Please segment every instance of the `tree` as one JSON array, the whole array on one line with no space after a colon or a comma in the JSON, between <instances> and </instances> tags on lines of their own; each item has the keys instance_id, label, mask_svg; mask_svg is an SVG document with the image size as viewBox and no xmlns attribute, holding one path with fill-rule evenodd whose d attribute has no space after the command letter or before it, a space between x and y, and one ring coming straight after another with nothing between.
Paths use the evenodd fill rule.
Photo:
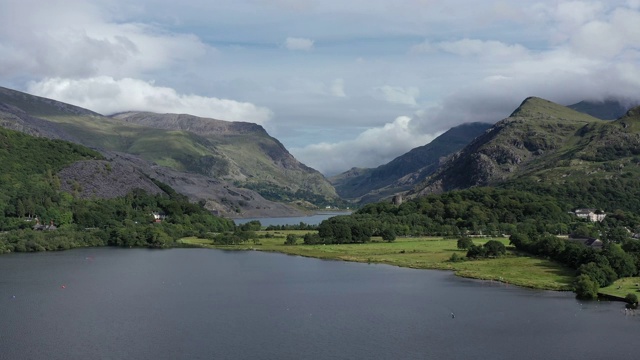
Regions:
<instances>
[{"instance_id":1,"label":"tree","mask_svg":"<svg viewBox=\"0 0 640 360\"><path fill-rule=\"evenodd\" d=\"M628 254L621 248L616 244L609 244L605 249L604 254L609 262L610 266L616 273L620 277L628 277L636 275L637 271L635 264L634 257Z\"/></svg>"},{"instance_id":2,"label":"tree","mask_svg":"<svg viewBox=\"0 0 640 360\"><path fill-rule=\"evenodd\" d=\"M382 231L381 235L383 240L388 242L392 242L396 239L396 235L395 231L391 228L386 228Z\"/></svg>"},{"instance_id":3,"label":"tree","mask_svg":"<svg viewBox=\"0 0 640 360\"><path fill-rule=\"evenodd\" d=\"M261 225L260 221L256 220L253 220L239 226L242 231L257 231L261 230L262 225Z\"/></svg>"},{"instance_id":4,"label":"tree","mask_svg":"<svg viewBox=\"0 0 640 360\"><path fill-rule=\"evenodd\" d=\"M317 244L322 243L322 239L321 238L318 234L314 233L306 233L303 237L304 244L309 245L313 245Z\"/></svg>"},{"instance_id":5,"label":"tree","mask_svg":"<svg viewBox=\"0 0 640 360\"><path fill-rule=\"evenodd\" d=\"M578 274L588 276L591 280L596 282L600 286L604 287L609 285L618 278L614 270L607 264L600 264L593 262L588 262L590 263L580 265L578 269Z\"/></svg>"},{"instance_id":6,"label":"tree","mask_svg":"<svg viewBox=\"0 0 640 360\"><path fill-rule=\"evenodd\" d=\"M628 293L625 297L625 300L630 306L634 308L637 307L638 303L638 298L636 294L632 293Z\"/></svg>"},{"instance_id":7,"label":"tree","mask_svg":"<svg viewBox=\"0 0 640 360\"><path fill-rule=\"evenodd\" d=\"M476 245L472 245L468 250L466 256L466 257L470 258L474 258L485 257L486 255L486 251L484 247L482 246Z\"/></svg>"},{"instance_id":8,"label":"tree","mask_svg":"<svg viewBox=\"0 0 640 360\"><path fill-rule=\"evenodd\" d=\"M577 297L581 299L597 299L599 287L597 282L592 279L587 274L582 274L577 277L574 288Z\"/></svg>"},{"instance_id":9,"label":"tree","mask_svg":"<svg viewBox=\"0 0 640 360\"><path fill-rule=\"evenodd\" d=\"M298 239L298 238L296 235L292 234L288 234L285 241L285 245L295 245Z\"/></svg>"},{"instance_id":10,"label":"tree","mask_svg":"<svg viewBox=\"0 0 640 360\"><path fill-rule=\"evenodd\" d=\"M620 226L617 226L613 228L607 233L606 239L610 242L615 243L622 243L626 240L630 238L630 233L624 227Z\"/></svg>"},{"instance_id":11,"label":"tree","mask_svg":"<svg viewBox=\"0 0 640 360\"><path fill-rule=\"evenodd\" d=\"M492 256L497 257L506 254L506 249L503 243L500 242L496 240L491 240L486 243L485 243L483 247L485 250L485 256L487 257Z\"/></svg>"},{"instance_id":12,"label":"tree","mask_svg":"<svg viewBox=\"0 0 640 360\"><path fill-rule=\"evenodd\" d=\"M463 249L467 250L471 248L474 244L471 238L464 236L466 237L462 237L457 240L457 248L459 249Z\"/></svg>"}]
</instances>

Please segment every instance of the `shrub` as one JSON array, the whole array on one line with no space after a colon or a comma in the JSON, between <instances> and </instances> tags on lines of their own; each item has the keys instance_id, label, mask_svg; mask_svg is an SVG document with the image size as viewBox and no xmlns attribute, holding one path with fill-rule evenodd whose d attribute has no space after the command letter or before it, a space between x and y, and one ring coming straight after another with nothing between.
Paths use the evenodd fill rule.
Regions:
<instances>
[{"instance_id":1,"label":"shrub","mask_svg":"<svg viewBox=\"0 0 640 360\"><path fill-rule=\"evenodd\" d=\"M582 274L577 277L576 280L574 290L578 298L583 299L597 299L599 287L597 282L592 279L588 275Z\"/></svg>"},{"instance_id":2,"label":"shrub","mask_svg":"<svg viewBox=\"0 0 640 360\"><path fill-rule=\"evenodd\" d=\"M471 238L467 237L460 237L457 242L457 246L459 249L463 249L467 250L471 248L474 244Z\"/></svg>"},{"instance_id":3,"label":"shrub","mask_svg":"<svg viewBox=\"0 0 640 360\"><path fill-rule=\"evenodd\" d=\"M625 301L631 306L635 308L636 307L638 303L638 299L637 295L632 293L628 293L625 297Z\"/></svg>"}]
</instances>

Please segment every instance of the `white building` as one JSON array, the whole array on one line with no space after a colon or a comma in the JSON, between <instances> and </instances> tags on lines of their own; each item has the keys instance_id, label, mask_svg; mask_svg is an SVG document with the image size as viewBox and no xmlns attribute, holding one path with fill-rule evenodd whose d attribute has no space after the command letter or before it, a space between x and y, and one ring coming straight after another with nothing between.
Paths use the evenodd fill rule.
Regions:
<instances>
[{"instance_id":1,"label":"white building","mask_svg":"<svg viewBox=\"0 0 640 360\"><path fill-rule=\"evenodd\" d=\"M577 217L587 219L588 221L595 222L600 222L605 219L606 215L607 214L603 212L596 209L588 209L584 208L586 209L576 209L574 213Z\"/></svg>"}]
</instances>

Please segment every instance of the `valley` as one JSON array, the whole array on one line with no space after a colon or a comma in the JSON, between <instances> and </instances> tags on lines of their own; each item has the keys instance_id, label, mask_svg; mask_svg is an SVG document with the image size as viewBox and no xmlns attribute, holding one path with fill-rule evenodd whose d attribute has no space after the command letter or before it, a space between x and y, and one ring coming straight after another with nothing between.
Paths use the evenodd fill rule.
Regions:
<instances>
[{"instance_id":1,"label":"valley","mask_svg":"<svg viewBox=\"0 0 640 360\"><path fill-rule=\"evenodd\" d=\"M236 226L227 218L297 216L324 209L357 209L352 215L330 217L299 239L304 245L282 246L269 237L259 249L306 256L388 264L409 267L455 270L460 275L546 289L569 289L575 286L572 273L582 276L592 288L576 290L580 296L593 296L593 289L610 286L617 279L636 275L640 264L640 247L634 238L640 230L640 109L634 107L616 120L602 120L572 108L603 116L621 110L608 102L599 107L582 102L570 108L536 97L527 98L509 117L494 124L472 123L456 126L429 143L374 169L353 169L330 179L296 160L281 143L257 124L201 118L189 115L128 112L104 116L85 109L7 89L0 89L0 119L2 126L5 172L0 184L5 190L2 200L2 252L56 250L91 245L164 247L214 244L244 248L261 243L259 221ZM503 237L499 242L483 241L462 250L450 249L451 242L416 240L425 236L440 236L451 239L475 236ZM601 254L564 241L556 236L599 236L605 243ZM568 214L578 208L592 208L608 216L592 224ZM540 257L552 260L550 273L541 272L540 279L526 279ZM48 221L60 229L53 232L29 233L33 219ZM491 246L509 246L509 252L496 253ZM370 239L383 239L391 244L377 244ZM556 272L570 278L553 279ZM284 240L295 245L295 236ZM454 250L446 259L444 250Z\"/></svg>"}]
</instances>

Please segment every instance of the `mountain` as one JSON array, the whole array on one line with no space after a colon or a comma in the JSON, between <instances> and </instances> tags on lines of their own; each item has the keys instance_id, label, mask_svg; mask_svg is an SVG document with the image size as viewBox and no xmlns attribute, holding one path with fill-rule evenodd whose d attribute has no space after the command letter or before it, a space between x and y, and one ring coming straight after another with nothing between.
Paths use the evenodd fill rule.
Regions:
<instances>
[{"instance_id":1,"label":"mountain","mask_svg":"<svg viewBox=\"0 0 640 360\"><path fill-rule=\"evenodd\" d=\"M630 107L617 100L611 99L601 101L582 101L578 103L567 106L572 109L592 116L604 120L614 120L619 118L625 114L629 109Z\"/></svg>"},{"instance_id":2,"label":"mountain","mask_svg":"<svg viewBox=\"0 0 640 360\"><path fill-rule=\"evenodd\" d=\"M575 204L587 205L600 208L606 203L612 208L630 208L636 193L640 197L638 176L640 172L640 108L631 109L620 119L613 121L604 121L543 99L533 97L527 99L507 118L500 121L453 156L436 172L408 193L410 197L422 196L427 194L479 186L498 186L522 189L553 195Z\"/></svg>"},{"instance_id":3,"label":"mountain","mask_svg":"<svg viewBox=\"0 0 640 360\"><path fill-rule=\"evenodd\" d=\"M285 198L295 198L297 192L306 192L324 197L329 200L337 197L335 189L320 173L296 160L278 140L268 135L262 126L253 123L241 122L230 122L188 115L168 114L158 114L146 112L130 112L114 115L112 118L137 126L156 129L167 130L173 134L192 134L196 136L195 143L202 148L194 149L194 153L177 157L175 147L181 147L185 144L181 141L169 149L165 140L157 142L153 138L138 142L126 152L134 153L166 166L177 166L179 170L194 172L241 184L242 187L253 189L261 193L279 193Z\"/></svg>"},{"instance_id":4,"label":"mountain","mask_svg":"<svg viewBox=\"0 0 640 360\"><path fill-rule=\"evenodd\" d=\"M298 162L282 145L257 124L229 122L184 115L141 113L124 113L109 117L71 105L0 87L0 125L32 135L66 140L98 150L109 160L138 170L147 176L169 184L192 200L205 202L208 208L229 216L280 216L300 214L300 208L271 201L276 200L285 203L293 203L322 205L337 201L337 194L329 182L318 172Z\"/></svg>"},{"instance_id":5,"label":"mountain","mask_svg":"<svg viewBox=\"0 0 640 360\"><path fill-rule=\"evenodd\" d=\"M364 203L374 202L386 197L409 189L433 173L447 156L461 149L475 138L491 127L491 124L483 123L469 123L454 127L441 135L428 144L415 148L391 161L374 169L364 169L354 168L342 174L333 177L329 179L332 183L341 197Z\"/></svg>"}]
</instances>

